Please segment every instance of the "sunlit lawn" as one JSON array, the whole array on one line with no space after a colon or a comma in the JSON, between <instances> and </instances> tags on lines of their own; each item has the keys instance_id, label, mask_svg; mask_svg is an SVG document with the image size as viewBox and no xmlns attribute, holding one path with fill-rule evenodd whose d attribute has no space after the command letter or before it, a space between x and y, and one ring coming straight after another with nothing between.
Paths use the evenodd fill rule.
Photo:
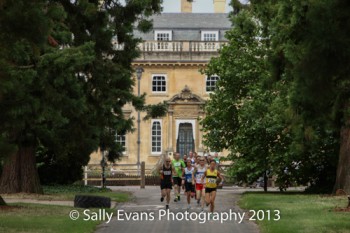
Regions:
<instances>
[{"instance_id":1,"label":"sunlit lawn","mask_svg":"<svg viewBox=\"0 0 350 233\"><path fill-rule=\"evenodd\" d=\"M262 233L344 233L350 233L350 212L336 212L333 210L337 207L347 207L347 201L346 197L337 197L314 195L269 193L245 193L242 197L239 203L240 207L247 210L253 209L256 210L280 210L281 215L281 219L278 221L269 220L257 221Z\"/></svg>"},{"instance_id":2,"label":"sunlit lawn","mask_svg":"<svg viewBox=\"0 0 350 233\"><path fill-rule=\"evenodd\" d=\"M84 216L82 212L85 209L79 209L80 213L80 217L78 220L74 221L69 218L69 212L75 208L71 207L59 206L52 205L30 204L17 203L8 205L13 208L5 210L0 208L0 232L9 233L16 232L41 233L39 232L48 233L85 233L93 232L101 221L84 221ZM108 209L110 213L113 209Z\"/></svg>"},{"instance_id":3,"label":"sunlit lawn","mask_svg":"<svg viewBox=\"0 0 350 233\"><path fill-rule=\"evenodd\" d=\"M82 220L86 217L83 213L84 209L65 206L51 205L15 203L17 204L9 204L9 207L4 208L0 208L0 232L4 232L8 233L15 232L22 232L35 233L39 232L52 233L84 233L93 232L101 221L86 221ZM112 201L121 202L129 201L131 194L126 192L114 192L108 189L101 189L89 186L69 185L67 186L44 186L44 195L30 194L25 194L21 193L8 195L8 194L1 195L6 198L43 200L60 201L73 201L76 194L82 194L89 195L110 197ZM80 218L74 221L69 218L69 212L74 209L78 210L80 213ZM108 208L106 211L111 212L114 210ZM91 211L98 211L98 209L91 209Z\"/></svg>"}]
</instances>

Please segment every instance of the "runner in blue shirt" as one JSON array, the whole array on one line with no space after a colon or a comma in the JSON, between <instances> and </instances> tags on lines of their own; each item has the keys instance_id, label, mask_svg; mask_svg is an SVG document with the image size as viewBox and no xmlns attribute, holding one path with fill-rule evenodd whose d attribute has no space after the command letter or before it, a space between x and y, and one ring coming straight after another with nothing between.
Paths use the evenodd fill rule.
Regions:
<instances>
[{"instance_id":1,"label":"runner in blue shirt","mask_svg":"<svg viewBox=\"0 0 350 233\"><path fill-rule=\"evenodd\" d=\"M191 208L190 203L191 197L193 198L195 194L194 190L194 186L192 183L193 174L194 168L191 164L191 160L189 157L186 162L186 166L187 165L183 171L182 178L182 188L186 190L185 191L187 196L188 209L190 209Z\"/></svg>"}]
</instances>

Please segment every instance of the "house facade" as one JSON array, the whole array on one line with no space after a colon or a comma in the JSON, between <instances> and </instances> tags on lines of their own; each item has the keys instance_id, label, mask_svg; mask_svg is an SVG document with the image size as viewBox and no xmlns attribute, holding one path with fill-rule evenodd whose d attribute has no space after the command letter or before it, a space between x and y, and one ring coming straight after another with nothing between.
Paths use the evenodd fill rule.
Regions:
<instances>
[{"instance_id":1,"label":"house facade","mask_svg":"<svg viewBox=\"0 0 350 233\"><path fill-rule=\"evenodd\" d=\"M225 34L231 27L231 23L225 10L225 0L214 0L215 13L192 13L192 3L185 0L181 1L181 13L164 13L153 16L153 30L146 34L136 31L135 35L143 39L139 46L141 52L139 57L133 63L134 68L142 68L143 70L138 87L138 80L135 73L136 84L133 92L137 95L140 87L140 93L146 93L146 104L168 103L168 111L164 117L155 119L143 120L145 113L140 113L140 140L138 140L138 112L131 106L125 106L124 111L125 115L134 119L135 131L124 135L118 135L117 139L125 148L124 156L117 164L135 164L140 161L145 161L147 167L151 168L165 155L172 156L177 150L182 156L190 151L195 151L202 155L207 149L202 143L203 135L199 122L204 116L203 106L215 89L216 81L220 78L215 75L208 77L200 72L205 68L211 58L218 55L218 50L226 43ZM102 155L98 152L92 154L90 163L99 164ZM220 155L226 155L222 151Z\"/></svg>"}]
</instances>

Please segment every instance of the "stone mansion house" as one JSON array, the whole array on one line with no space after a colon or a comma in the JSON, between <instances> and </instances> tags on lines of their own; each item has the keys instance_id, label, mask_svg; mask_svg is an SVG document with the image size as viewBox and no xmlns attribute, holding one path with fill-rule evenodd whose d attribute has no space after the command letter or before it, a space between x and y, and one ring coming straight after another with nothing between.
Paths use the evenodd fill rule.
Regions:
<instances>
[{"instance_id":1,"label":"stone mansion house","mask_svg":"<svg viewBox=\"0 0 350 233\"><path fill-rule=\"evenodd\" d=\"M161 156L167 155L172 156L177 150L182 156L190 151L195 151L202 155L206 149L202 143L203 134L199 122L204 116L203 106L213 90L219 77L215 76L208 77L199 70L205 68L211 57L218 55L218 51L227 41L224 36L231 27L231 23L225 10L226 0L213 0L215 13L192 13L192 3L185 0L181 0L181 13L164 13L153 16L153 30L145 34L135 31L135 36L144 39L139 45L141 56L132 63L134 68L142 68L143 72L139 82L141 94L146 93L146 104L157 104L165 101L169 104L167 114L162 118L143 120L144 112L140 117L140 140L138 145L138 112L131 106L125 106L124 112L127 117L134 117L135 131L124 135L118 135L117 139L125 148L124 156L116 164L135 164L139 161L145 161L146 167L150 168L158 162ZM90 164L99 164L101 159L100 151L91 155ZM135 81L134 93L138 95L138 80L135 73ZM221 155L226 154L221 151Z\"/></svg>"}]
</instances>

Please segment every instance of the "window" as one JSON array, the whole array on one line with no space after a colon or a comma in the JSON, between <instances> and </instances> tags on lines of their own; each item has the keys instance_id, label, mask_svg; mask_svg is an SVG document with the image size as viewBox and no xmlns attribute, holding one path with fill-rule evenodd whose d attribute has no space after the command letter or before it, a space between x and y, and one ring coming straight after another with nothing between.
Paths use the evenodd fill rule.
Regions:
<instances>
[{"instance_id":1,"label":"window","mask_svg":"<svg viewBox=\"0 0 350 233\"><path fill-rule=\"evenodd\" d=\"M159 41L170 41L170 33L157 33L157 37L156 40Z\"/></svg>"},{"instance_id":2,"label":"window","mask_svg":"<svg viewBox=\"0 0 350 233\"><path fill-rule=\"evenodd\" d=\"M158 41L171 41L172 39L172 31L155 31L155 40Z\"/></svg>"},{"instance_id":3,"label":"window","mask_svg":"<svg viewBox=\"0 0 350 233\"><path fill-rule=\"evenodd\" d=\"M207 77L206 80L206 92L211 92L215 91L216 87L216 83L219 79L219 77L217 76L209 76L211 77Z\"/></svg>"},{"instance_id":4,"label":"window","mask_svg":"<svg viewBox=\"0 0 350 233\"><path fill-rule=\"evenodd\" d=\"M164 92L162 93L166 92L166 79L165 75L153 75L152 78L152 92Z\"/></svg>"},{"instance_id":5,"label":"window","mask_svg":"<svg viewBox=\"0 0 350 233\"><path fill-rule=\"evenodd\" d=\"M201 40L204 41L203 46L202 44L202 49L205 51L215 51L219 48L217 47L219 44L215 42L218 41L218 31L202 31L201 34Z\"/></svg>"},{"instance_id":6,"label":"window","mask_svg":"<svg viewBox=\"0 0 350 233\"><path fill-rule=\"evenodd\" d=\"M167 42L172 40L172 31L156 31L155 34L155 40L159 42L156 43L156 49L161 51L164 50L169 50L170 48L169 42Z\"/></svg>"},{"instance_id":7,"label":"window","mask_svg":"<svg viewBox=\"0 0 350 233\"><path fill-rule=\"evenodd\" d=\"M123 153L125 153L126 149L126 135L124 134L120 134L122 135L116 135L116 142L118 143L123 147L124 151Z\"/></svg>"},{"instance_id":8,"label":"window","mask_svg":"<svg viewBox=\"0 0 350 233\"><path fill-rule=\"evenodd\" d=\"M201 37L202 41L218 41L218 31L202 31L201 33Z\"/></svg>"},{"instance_id":9,"label":"window","mask_svg":"<svg viewBox=\"0 0 350 233\"><path fill-rule=\"evenodd\" d=\"M162 145L161 147L162 141L161 124L161 120L152 120L152 126L151 130L152 138L152 153L155 154L160 154L162 151Z\"/></svg>"}]
</instances>

